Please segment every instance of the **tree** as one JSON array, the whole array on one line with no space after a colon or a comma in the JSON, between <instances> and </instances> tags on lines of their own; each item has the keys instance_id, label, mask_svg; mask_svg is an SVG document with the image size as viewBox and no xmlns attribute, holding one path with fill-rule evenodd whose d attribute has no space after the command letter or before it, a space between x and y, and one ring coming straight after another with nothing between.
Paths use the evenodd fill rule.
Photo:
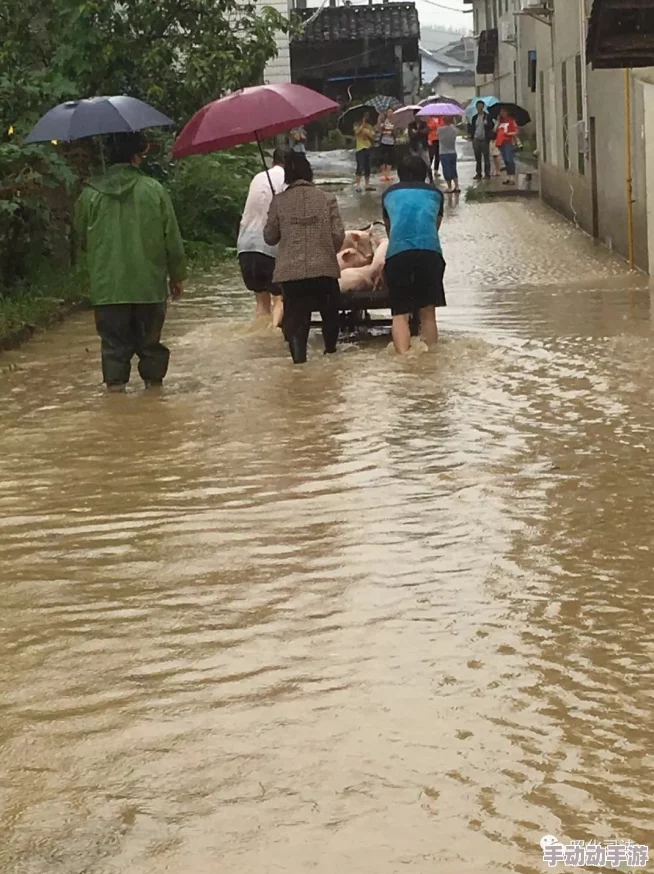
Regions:
<instances>
[{"instance_id":1,"label":"tree","mask_svg":"<svg viewBox=\"0 0 654 874\"><path fill-rule=\"evenodd\" d=\"M0 171L0 265L9 253L14 264L20 255L22 243L34 237L37 226L40 240L47 228L47 189L70 181L61 155L50 147L18 148L17 144L43 113L64 100L100 95L127 94L146 100L172 117L181 126L201 106L228 91L261 81L266 62L276 54L275 32L288 29L288 21L271 7L258 8L252 0L51 0L0 0Z\"/></svg>"},{"instance_id":2,"label":"tree","mask_svg":"<svg viewBox=\"0 0 654 874\"><path fill-rule=\"evenodd\" d=\"M259 8L250 0L128 0L3 0L0 12L0 117L14 125L37 106L40 112L50 107L52 100L107 94L127 93L147 100L183 124L196 109L225 92L260 81L266 62L276 54L275 31L288 29L288 22L272 7Z\"/></svg>"}]
</instances>

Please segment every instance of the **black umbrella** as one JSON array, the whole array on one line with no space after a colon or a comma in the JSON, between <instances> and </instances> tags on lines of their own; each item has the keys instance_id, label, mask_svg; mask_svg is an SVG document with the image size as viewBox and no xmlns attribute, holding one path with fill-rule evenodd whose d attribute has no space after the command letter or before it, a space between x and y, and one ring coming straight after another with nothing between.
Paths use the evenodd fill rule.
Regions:
<instances>
[{"instance_id":1,"label":"black umbrella","mask_svg":"<svg viewBox=\"0 0 654 874\"><path fill-rule=\"evenodd\" d=\"M42 117L25 140L26 144L53 140L68 141L104 134L134 132L147 128L174 125L173 121L146 103L135 98L124 96L107 97L105 96L65 102L53 108Z\"/></svg>"},{"instance_id":2,"label":"black umbrella","mask_svg":"<svg viewBox=\"0 0 654 874\"><path fill-rule=\"evenodd\" d=\"M374 125L377 120L377 114L373 108L368 105L359 105L350 108L340 115L337 124L340 131L345 134L352 135L354 126L360 123L365 112L369 113L370 123Z\"/></svg>"},{"instance_id":3,"label":"black umbrella","mask_svg":"<svg viewBox=\"0 0 654 874\"><path fill-rule=\"evenodd\" d=\"M495 104L488 109L488 113L491 119L496 120L499 116L500 112L503 108L508 109L509 113L520 127L527 125L531 120L530 114L527 110L515 103L500 102Z\"/></svg>"},{"instance_id":4,"label":"black umbrella","mask_svg":"<svg viewBox=\"0 0 654 874\"><path fill-rule=\"evenodd\" d=\"M396 110L402 107L401 103L398 99L391 96L383 95L375 95L369 99L366 103L351 107L340 116L338 122L338 126L342 133L352 134L353 127L361 121L366 110L370 115L371 124L375 124L379 115L385 113L389 108Z\"/></svg>"}]
</instances>

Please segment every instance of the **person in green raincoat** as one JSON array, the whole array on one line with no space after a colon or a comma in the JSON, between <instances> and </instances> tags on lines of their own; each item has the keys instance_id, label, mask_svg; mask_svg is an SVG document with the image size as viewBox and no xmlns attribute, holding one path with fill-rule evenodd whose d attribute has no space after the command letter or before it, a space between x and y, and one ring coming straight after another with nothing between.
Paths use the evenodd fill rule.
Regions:
<instances>
[{"instance_id":1,"label":"person in green raincoat","mask_svg":"<svg viewBox=\"0 0 654 874\"><path fill-rule=\"evenodd\" d=\"M132 357L139 358L138 370L147 388L160 386L167 372L170 352L161 342L168 296L177 299L183 294L186 266L183 242L170 198L161 184L138 169L148 149L148 141L142 133L130 133L113 136L109 168L102 176L90 180L83 190L76 207L75 227L78 243L87 254L91 291L91 301L95 311L96 328L100 336L103 379L109 391L124 391L130 377Z\"/></svg>"}]
</instances>

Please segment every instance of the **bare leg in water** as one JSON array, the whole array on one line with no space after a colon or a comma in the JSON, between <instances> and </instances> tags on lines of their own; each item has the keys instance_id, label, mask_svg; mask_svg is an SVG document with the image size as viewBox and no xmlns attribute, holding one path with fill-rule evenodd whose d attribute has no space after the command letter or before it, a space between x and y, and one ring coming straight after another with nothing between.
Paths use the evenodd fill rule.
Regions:
<instances>
[{"instance_id":1,"label":"bare leg in water","mask_svg":"<svg viewBox=\"0 0 654 874\"><path fill-rule=\"evenodd\" d=\"M282 294L272 295L272 324L274 328L280 327L283 319L284 309Z\"/></svg>"},{"instance_id":2,"label":"bare leg in water","mask_svg":"<svg viewBox=\"0 0 654 874\"><path fill-rule=\"evenodd\" d=\"M410 322L410 315L393 315L392 330L392 336L395 349L398 354L406 354L410 349L411 345ZM421 336L426 345L430 348L436 345L438 341L438 331L434 306L429 306L420 309L420 316Z\"/></svg>"},{"instance_id":3,"label":"bare leg in water","mask_svg":"<svg viewBox=\"0 0 654 874\"><path fill-rule=\"evenodd\" d=\"M436 319L436 310L434 306L429 306L420 309L420 314L421 336L429 348L437 344L438 340L438 329Z\"/></svg>"},{"instance_id":4,"label":"bare leg in water","mask_svg":"<svg viewBox=\"0 0 654 874\"><path fill-rule=\"evenodd\" d=\"M411 338L409 321L410 319L409 313L405 315L394 315L392 319L392 336L395 349L398 354L404 354L408 352L410 348L410 342Z\"/></svg>"},{"instance_id":5,"label":"bare leg in water","mask_svg":"<svg viewBox=\"0 0 654 874\"><path fill-rule=\"evenodd\" d=\"M271 296L269 292L257 292L255 295L256 299L255 318L270 315L271 311Z\"/></svg>"}]
</instances>

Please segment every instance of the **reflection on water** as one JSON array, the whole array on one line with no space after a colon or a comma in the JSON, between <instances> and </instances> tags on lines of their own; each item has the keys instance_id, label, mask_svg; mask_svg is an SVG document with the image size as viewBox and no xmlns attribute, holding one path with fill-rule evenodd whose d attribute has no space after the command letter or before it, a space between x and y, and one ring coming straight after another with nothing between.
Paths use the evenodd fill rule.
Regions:
<instances>
[{"instance_id":1,"label":"reflection on water","mask_svg":"<svg viewBox=\"0 0 654 874\"><path fill-rule=\"evenodd\" d=\"M650 591L653 502L649 481L654 402L649 292L641 280L536 203L451 204L443 232L448 268L448 308L440 314L443 342L434 353L401 360L389 353L387 336L348 345L326 359L316 336L309 365L294 369L278 333L248 321L253 305L230 264L201 279L171 317L172 373L164 395L103 396L98 385L97 345L87 313L0 360L0 563L3 657L0 662L1 870L10 874L237 874L347 870L363 874L437 870L542 872L538 841L546 833L569 839L629 838L647 844L654 812L651 800L654 608ZM349 190L341 196L347 222L359 225L379 215L379 192L357 198Z\"/></svg>"}]
</instances>

